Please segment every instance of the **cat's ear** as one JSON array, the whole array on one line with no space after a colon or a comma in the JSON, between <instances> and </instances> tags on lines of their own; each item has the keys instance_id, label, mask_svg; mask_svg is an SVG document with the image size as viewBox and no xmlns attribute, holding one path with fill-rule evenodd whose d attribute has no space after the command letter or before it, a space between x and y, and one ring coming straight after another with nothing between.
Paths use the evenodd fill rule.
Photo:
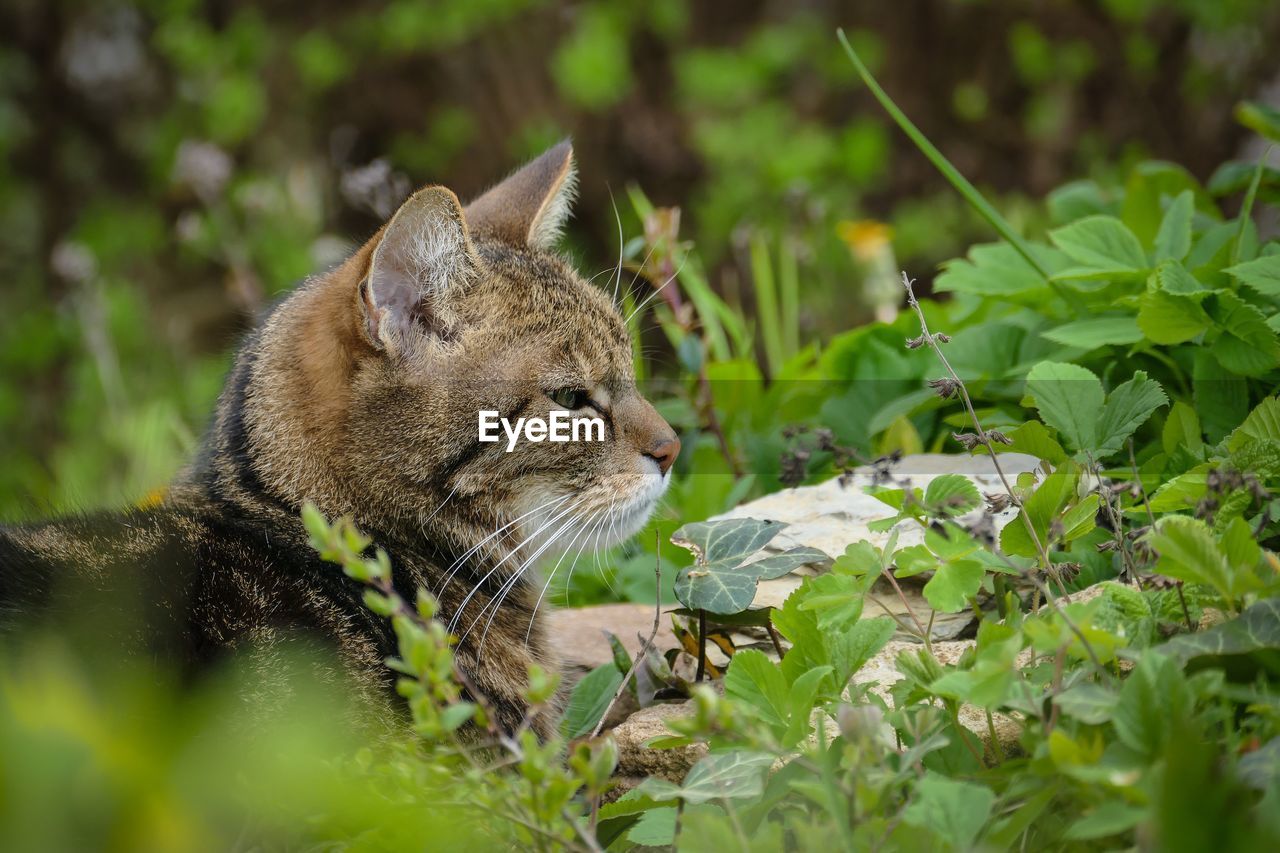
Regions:
<instances>
[{"instance_id":1,"label":"cat's ear","mask_svg":"<svg viewBox=\"0 0 1280 853\"><path fill-rule=\"evenodd\" d=\"M379 349L401 350L421 333L447 335L452 323L449 301L475 274L476 261L459 201L453 191L434 185L421 190L406 200L382 231L372 255L368 272L361 289L361 304L370 340Z\"/></svg>"},{"instance_id":2,"label":"cat's ear","mask_svg":"<svg viewBox=\"0 0 1280 853\"><path fill-rule=\"evenodd\" d=\"M476 234L494 238L516 246L549 249L555 244L571 211L576 189L576 171L571 142L566 139L548 150L470 203L466 208L466 221Z\"/></svg>"}]
</instances>

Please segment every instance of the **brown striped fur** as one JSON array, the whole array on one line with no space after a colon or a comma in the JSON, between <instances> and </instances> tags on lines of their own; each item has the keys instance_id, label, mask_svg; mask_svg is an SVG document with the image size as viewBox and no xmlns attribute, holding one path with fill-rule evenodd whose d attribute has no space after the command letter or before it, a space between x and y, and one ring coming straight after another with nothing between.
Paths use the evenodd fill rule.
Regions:
<instances>
[{"instance_id":1,"label":"brown striped fur","mask_svg":"<svg viewBox=\"0 0 1280 853\"><path fill-rule=\"evenodd\" d=\"M268 646L295 635L322 638L364 689L385 692L393 680L381 661L395 650L389 627L362 607L359 587L311 553L297 517L302 502L312 500L328 516L349 515L391 553L397 587L410 598L421 585L441 599L441 615L461 638L457 659L513 728L526 713L520 696L530 664L556 668L555 644L535 614L552 594L532 566L556 567L556 553L600 547L635 533L664 489L679 440L635 387L629 338L614 304L550 250L568 211L573 185L572 152L567 142L556 146L463 209L451 191L431 186L415 194L379 232L337 269L301 284L242 345L200 452L157 507L0 529L0 610L12 615L41 609L70 575L79 589L126 588L147 614L136 640L150 652L160 647L192 670L237 649ZM493 408L508 417L546 415L557 405L549 395L566 388L587 392L590 411L606 420L606 441L569 443L480 444L477 410Z\"/></svg>"}]
</instances>

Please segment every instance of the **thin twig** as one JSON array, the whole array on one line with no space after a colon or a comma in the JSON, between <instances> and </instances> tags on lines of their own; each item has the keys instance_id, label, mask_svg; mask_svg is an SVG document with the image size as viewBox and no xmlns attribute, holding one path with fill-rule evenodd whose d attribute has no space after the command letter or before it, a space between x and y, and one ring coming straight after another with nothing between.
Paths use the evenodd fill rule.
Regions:
<instances>
[{"instance_id":1,"label":"thin twig","mask_svg":"<svg viewBox=\"0 0 1280 853\"><path fill-rule=\"evenodd\" d=\"M706 609L698 609L699 651L695 683L700 683L703 679L705 672L707 659L706 654L706 638L707 630Z\"/></svg>"},{"instance_id":2,"label":"thin twig","mask_svg":"<svg viewBox=\"0 0 1280 853\"><path fill-rule=\"evenodd\" d=\"M940 360L957 387L980 441L988 450L994 469L1018 511L1026 529L1039 554L1046 573L1060 583L1047 551L1021 501L1011 485L999 462L997 453L973 406L965 384L952 367L928 327L924 313L915 296L912 281L904 270L902 277L907 294L909 306L914 309L920 323L924 339ZM1046 598L1046 602L1051 606L1077 638L1093 664L1101 672L1111 675L1102 665L1095 651L1081 630L1065 612L1048 586L1033 573L1028 572L1026 576Z\"/></svg>"},{"instance_id":3,"label":"thin twig","mask_svg":"<svg viewBox=\"0 0 1280 853\"><path fill-rule=\"evenodd\" d=\"M617 690L591 733L592 738L597 737L600 733L606 720L637 671L641 661L645 659L652 648L659 630L661 617L661 581L660 552L656 552L655 557L655 577L656 581L654 619L650 635L632 661L630 668L624 676ZM655 531L655 538L660 547L659 534Z\"/></svg>"},{"instance_id":4,"label":"thin twig","mask_svg":"<svg viewBox=\"0 0 1280 853\"><path fill-rule=\"evenodd\" d=\"M908 615L914 623L929 654L933 653L930 636L928 631L912 609L891 570L886 569L883 574L893 587L904 607Z\"/></svg>"}]
</instances>

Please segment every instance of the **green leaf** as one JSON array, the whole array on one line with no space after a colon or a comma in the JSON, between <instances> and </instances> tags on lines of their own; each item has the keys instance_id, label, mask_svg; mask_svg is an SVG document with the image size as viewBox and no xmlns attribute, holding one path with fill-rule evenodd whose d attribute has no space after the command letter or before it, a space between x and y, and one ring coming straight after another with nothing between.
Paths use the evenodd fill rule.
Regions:
<instances>
[{"instance_id":1,"label":"green leaf","mask_svg":"<svg viewBox=\"0 0 1280 853\"><path fill-rule=\"evenodd\" d=\"M1259 586L1258 580L1252 571L1233 565L1205 522L1185 516L1170 516L1160 520L1153 531L1147 535L1146 542L1160 556L1155 568L1162 574L1190 583L1206 584L1212 587L1225 597L1233 598Z\"/></svg>"},{"instance_id":2,"label":"green leaf","mask_svg":"<svg viewBox=\"0 0 1280 853\"><path fill-rule=\"evenodd\" d=\"M1228 268L1225 271L1246 285L1264 295L1272 297L1280 297L1280 253L1257 258Z\"/></svg>"},{"instance_id":3,"label":"green leaf","mask_svg":"<svg viewBox=\"0 0 1280 853\"><path fill-rule=\"evenodd\" d=\"M1099 459L1119 450L1138 427L1145 423L1156 409L1167 404L1167 398L1158 382L1149 379L1144 371L1136 371L1128 381L1115 388L1106 400L1097 428L1097 451Z\"/></svg>"},{"instance_id":4,"label":"green leaf","mask_svg":"<svg viewBox=\"0 0 1280 853\"><path fill-rule=\"evenodd\" d=\"M952 517L962 515L978 507L981 502L981 495L972 480L960 474L944 474L934 478L927 486L924 497L924 501L933 517Z\"/></svg>"},{"instance_id":5,"label":"green leaf","mask_svg":"<svg viewBox=\"0 0 1280 853\"><path fill-rule=\"evenodd\" d=\"M1136 323L1148 340L1156 344L1173 345L1194 339L1212 326L1212 320L1195 298L1171 293L1159 289L1146 291L1140 298Z\"/></svg>"},{"instance_id":6,"label":"green leaf","mask_svg":"<svg viewBox=\"0 0 1280 853\"><path fill-rule=\"evenodd\" d=\"M576 684L572 692L561 723L561 731L568 740L590 733L600 720L621 683L623 674L611 663L593 669Z\"/></svg>"},{"instance_id":7,"label":"green leaf","mask_svg":"<svg viewBox=\"0 0 1280 853\"><path fill-rule=\"evenodd\" d=\"M1024 510L1042 544L1048 545L1047 539L1050 526L1060 512L1074 496L1079 472L1073 468L1061 468L1049 474L1024 503ZM1009 554L1027 557L1037 556L1038 552L1027 531L1024 523L1015 519L1002 528L1000 540L1002 550Z\"/></svg>"},{"instance_id":8,"label":"green leaf","mask_svg":"<svg viewBox=\"0 0 1280 853\"><path fill-rule=\"evenodd\" d=\"M977 594L985 574L985 568L980 562L965 559L944 563L936 570L933 578L924 586L923 593L929 604L936 610L947 613L959 612L967 607L970 598Z\"/></svg>"},{"instance_id":9,"label":"green leaf","mask_svg":"<svg viewBox=\"0 0 1280 853\"><path fill-rule=\"evenodd\" d=\"M751 518L740 518L686 524L674 532L670 538L673 543L695 553L702 563L721 561L739 560L760 550L787 526L781 522L760 520Z\"/></svg>"},{"instance_id":10,"label":"green leaf","mask_svg":"<svg viewBox=\"0 0 1280 853\"><path fill-rule=\"evenodd\" d=\"M832 659L837 671L838 689L843 689L844 683L886 645L896 631L896 624L891 617L881 616L857 621L852 627L835 638L832 647Z\"/></svg>"},{"instance_id":11,"label":"green leaf","mask_svg":"<svg viewBox=\"0 0 1280 853\"><path fill-rule=\"evenodd\" d=\"M1087 841L1105 838L1130 831L1147 816L1147 810L1115 799L1103 803L1074 819L1062 837L1067 841Z\"/></svg>"},{"instance_id":12,"label":"green leaf","mask_svg":"<svg viewBox=\"0 0 1280 853\"><path fill-rule=\"evenodd\" d=\"M1212 291L1192 275L1180 262L1171 260L1160 264L1156 271L1156 283L1159 289L1171 294L1191 296L1201 296L1206 295Z\"/></svg>"},{"instance_id":13,"label":"green leaf","mask_svg":"<svg viewBox=\"0 0 1280 853\"><path fill-rule=\"evenodd\" d=\"M773 754L741 750L724 753L713 753L697 762L689 771L680 790L680 796L687 802L696 804L718 799L754 798L760 796L764 788L764 772L775 760Z\"/></svg>"},{"instance_id":14,"label":"green leaf","mask_svg":"<svg viewBox=\"0 0 1280 853\"><path fill-rule=\"evenodd\" d=\"M1166 454L1171 454L1180 447L1184 447L1196 458L1203 458L1203 440L1199 417L1192 407L1181 401L1177 401L1173 405L1165 422L1162 434L1162 446Z\"/></svg>"},{"instance_id":15,"label":"green leaf","mask_svg":"<svg viewBox=\"0 0 1280 853\"><path fill-rule=\"evenodd\" d=\"M1245 101L1238 104L1235 110L1235 117L1239 123L1272 140L1280 142L1280 110L1258 102Z\"/></svg>"},{"instance_id":16,"label":"green leaf","mask_svg":"<svg viewBox=\"0 0 1280 853\"><path fill-rule=\"evenodd\" d=\"M626 838L635 844L650 847L668 847L674 843L677 818L677 810L674 806L650 809L642 813L640 819L628 830Z\"/></svg>"},{"instance_id":17,"label":"green leaf","mask_svg":"<svg viewBox=\"0 0 1280 853\"><path fill-rule=\"evenodd\" d=\"M1194 696L1179 665L1169 657L1147 652L1121 686L1119 699L1113 714L1112 723L1119 741L1147 759L1158 755L1172 733L1174 720L1185 720L1194 704Z\"/></svg>"},{"instance_id":18,"label":"green leaf","mask_svg":"<svg viewBox=\"0 0 1280 853\"><path fill-rule=\"evenodd\" d=\"M966 259L957 259L946 262L942 272L935 281L934 288L936 292L953 292L1007 298L1023 296L1048 290L1044 277L1008 243L974 245L970 248ZM1035 247L1048 253L1047 247Z\"/></svg>"},{"instance_id":19,"label":"green leaf","mask_svg":"<svg viewBox=\"0 0 1280 853\"><path fill-rule=\"evenodd\" d=\"M1099 497L1096 493L1087 495L1077 504L1062 515L1061 522L1063 532L1060 538L1061 543L1070 542L1085 535L1096 528L1096 517L1100 501Z\"/></svg>"},{"instance_id":20,"label":"green leaf","mask_svg":"<svg viewBox=\"0 0 1280 853\"><path fill-rule=\"evenodd\" d=\"M950 779L932 771L927 771L925 776L916 784L914 797L902 812L902 819L910 825L931 831L954 849L965 850L970 848L990 815L996 799L995 795L990 789L976 783Z\"/></svg>"},{"instance_id":21,"label":"green leaf","mask_svg":"<svg viewBox=\"0 0 1280 853\"><path fill-rule=\"evenodd\" d=\"M788 707L789 719L787 727L781 738L781 745L785 748L790 748L809 735L811 723L811 718L816 698L824 681L832 671L832 667L824 666L810 669L798 677L792 685L788 698Z\"/></svg>"},{"instance_id":22,"label":"green leaf","mask_svg":"<svg viewBox=\"0 0 1280 853\"><path fill-rule=\"evenodd\" d=\"M1251 440L1280 440L1280 397L1272 396L1264 399L1253 409L1239 426L1231 432L1227 440L1228 450L1234 453L1240 450Z\"/></svg>"},{"instance_id":23,"label":"green leaf","mask_svg":"<svg viewBox=\"0 0 1280 853\"><path fill-rule=\"evenodd\" d=\"M1097 420L1102 411L1105 397L1101 383L1094 374L1085 368L1070 363L1042 362L1033 367L1027 376L1027 390L1033 397L1041 418L1048 426L1052 427L1077 450L1091 449L1096 445L1097 431Z\"/></svg>"},{"instance_id":24,"label":"green leaf","mask_svg":"<svg viewBox=\"0 0 1280 853\"><path fill-rule=\"evenodd\" d=\"M695 565L681 569L675 581L674 592L681 603L692 609L702 609L719 614L734 614L749 607L755 596L758 578L749 567L739 567L737 558L703 566Z\"/></svg>"},{"instance_id":25,"label":"green leaf","mask_svg":"<svg viewBox=\"0 0 1280 853\"><path fill-rule=\"evenodd\" d=\"M1155 259L1157 263L1166 259L1180 260L1187 255L1191 244L1191 226L1194 203L1193 193L1189 190L1182 190L1168 207L1155 238Z\"/></svg>"},{"instance_id":26,"label":"green leaf","mask_svg":"<svg viewBox=\"0 0 1280 853\"><path fill-rule=\"evenodd\" d=\"M1048 429L1039 421L1032 420L1006 433L1012 444L1008 445L996 445L997 452L1014 452L1025 453L1055 465L1059 464L1068 458L1062 447L1052 436Z\"/></svg>"},{"instance_id":27,"label":"green leaf","mask_svg":"<svg viewBox=\"0 0 1280 853\"><path fill-rule=\"evenodd\" d=\"M1200 415L1206 437L1210 443L1216 443L1239 425L1248 413L1249 392L1245 380L1227 370L1205 349L1197 349L1193 369L1193 398L1195 409Z\"/></svg>"},{"instance_id":28,"label":"green leaf","mask_svg":"<svg viewBox=\"0 0 1280 853\"><path fill-rule=\"evenodd\" d=\"M1063 713L1087 724L1096 725L1109 721L1119 701L1119 696L1112 690L1091 682L1081 682L1054 696L1053 702L1060 707Z\"/></svg>"},{"instance_id":29,"label":"green leaf","mask_svg":"<svg viewBox=\"0 0 1280 853\"><path fill-rule=\"evenodd\" d=\"M1112 216L1096 215L1079 220L1050 232L1050 240L1074 261L1089 269L1111 272L1131 272L1143 269L1147 266L1147 259L1139 241L1124 223Z\"/></svg>"},{"instance_id":30,"label":"green leaf","mask_svg":"<svg viewBox=\"0 0 1280 853\"><path fill-rule=\"evenodd\" d=\"M1275 330L1268 326L1264 317L1258 309L1229 291L1218 291L1215 295L1214 304L1210 311L1216 325L1222 332L1212 346L1211 351L1220 364L1229 371L1246 376L1260 376L1280 365L1280 341Z\"/></svg>"},{"instance_id":31,"label":"green leaf","mask_svg":"<svg viewBox=\"0 0 1280 853\"><path fill-rule=\"evenodd\" d=\"M766 580L780 577L804 565L819 564L830 561L830 557L819 549L805 546L794 548L782 553L770 555L759 560L747 564L742 568L755 572L758 579Z\"/></svg>"},{"instance_id":32,"label":"green leaf","mask_svg":"<svg viewBox=\"0 0 1280 853\"><path fill-rule=\"evenodd\" d=\"M1122 316L1102 317L1071 322L1040 333L1042 337L1053 342L1068 346L1090 350L1109 345L1126 345L1136 343L1142 339L1143 334L1133 316Z\"/></svg>"},{"instance_id":33,"label":"green leaf","mask_svg":"<svg viewBox=\"0 0 1280 853\"><path fill-rule=\"evenodd\" d=\"M784 730L789 714L789 689L785 678L778 665L761 652L754 649L744 649L733 654L724 682L726 695L737 700L747 707L778 735Z\"/></svg>"},{"instance_id":34,"label":"green leaf","mask_svg":"<svg viewBox=\"0 0 1280 853\"><path fill-rule=\"evenodd\" d=\"M1247 654L1259 651L1280 651L1280 598L1270 598L1258 602L1245 609L1238 617L1199 632L1176 636L1156 649L1182 663L1196 657Z\"/></svg>"},{"instance_id":35,"label":"green leaf","mask_svg":"<svg viewBox=\"0 0 1280 853\"><path fill-rule=\"evenodd\" d=\"M862 579L852 576L827 573L809 579L799 601L799 611L816 611L819 628L823 631L840 628L859 619L863 610L866 586Z\"/></svg>"}]
</instances>

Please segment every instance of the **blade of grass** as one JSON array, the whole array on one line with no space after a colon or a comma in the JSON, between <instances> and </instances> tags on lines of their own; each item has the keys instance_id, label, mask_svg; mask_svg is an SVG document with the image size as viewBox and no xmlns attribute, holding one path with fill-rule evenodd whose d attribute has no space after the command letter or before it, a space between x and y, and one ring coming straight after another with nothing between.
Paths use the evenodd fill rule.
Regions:
<instances>
[{"instance_id":1,"label":"blade of grass","mask_svg":"<svg viewBox=\"0 0 1280 853\"><path fill-rule=\"evenodd\" d=\"M1250 222L1251 212L1266 164L1273 146L1268 145L1259 159L1251 181L1244 198L1239 216L1239 226L1232 254L1232 264L1239 263L1241 248L1248 224Z\"/></svg>"},{"instance_id":2,"label":"blade of grass","mask_svg":"<svg viewBox=\"0 0 1280 853\"><path fill-rule=\"evenodd\" d=\"M762 236L758 232L750 238L750 264L756 299L757 315L759 319L763 344L770 376L777 376L784 359L776 288L769 251Z\"/></svg>"},{"instance_id":3,"label":"blade of grass","mask_svg":"<svg viewBox=\"0 0 1280 853\"><path fill-rule=\"evenodd\" d=\"M836 30L838 38L861 79L893 120L956 190L1044 279L1053 290L1078 312L1082 309L1081 301L1051 278L1050 274L1033 254L1029 245L1013 228L1010 224L925 136L903 112L881 87L854 51L842 28Z\"/></svg>"},{"instance_id":4,"label":"blade of grass","mask_svg":"<svg viewBox=\"0 0 1280 853\"><path fill-rule=\"evenodd\" d=\"M780 318L782 326L784 360L791 360L800 351L799 316L799 282L797 253L790 241L784 238L779 248L779 271L778 280L780 300Z\"/></svg>"}]
</instances>

